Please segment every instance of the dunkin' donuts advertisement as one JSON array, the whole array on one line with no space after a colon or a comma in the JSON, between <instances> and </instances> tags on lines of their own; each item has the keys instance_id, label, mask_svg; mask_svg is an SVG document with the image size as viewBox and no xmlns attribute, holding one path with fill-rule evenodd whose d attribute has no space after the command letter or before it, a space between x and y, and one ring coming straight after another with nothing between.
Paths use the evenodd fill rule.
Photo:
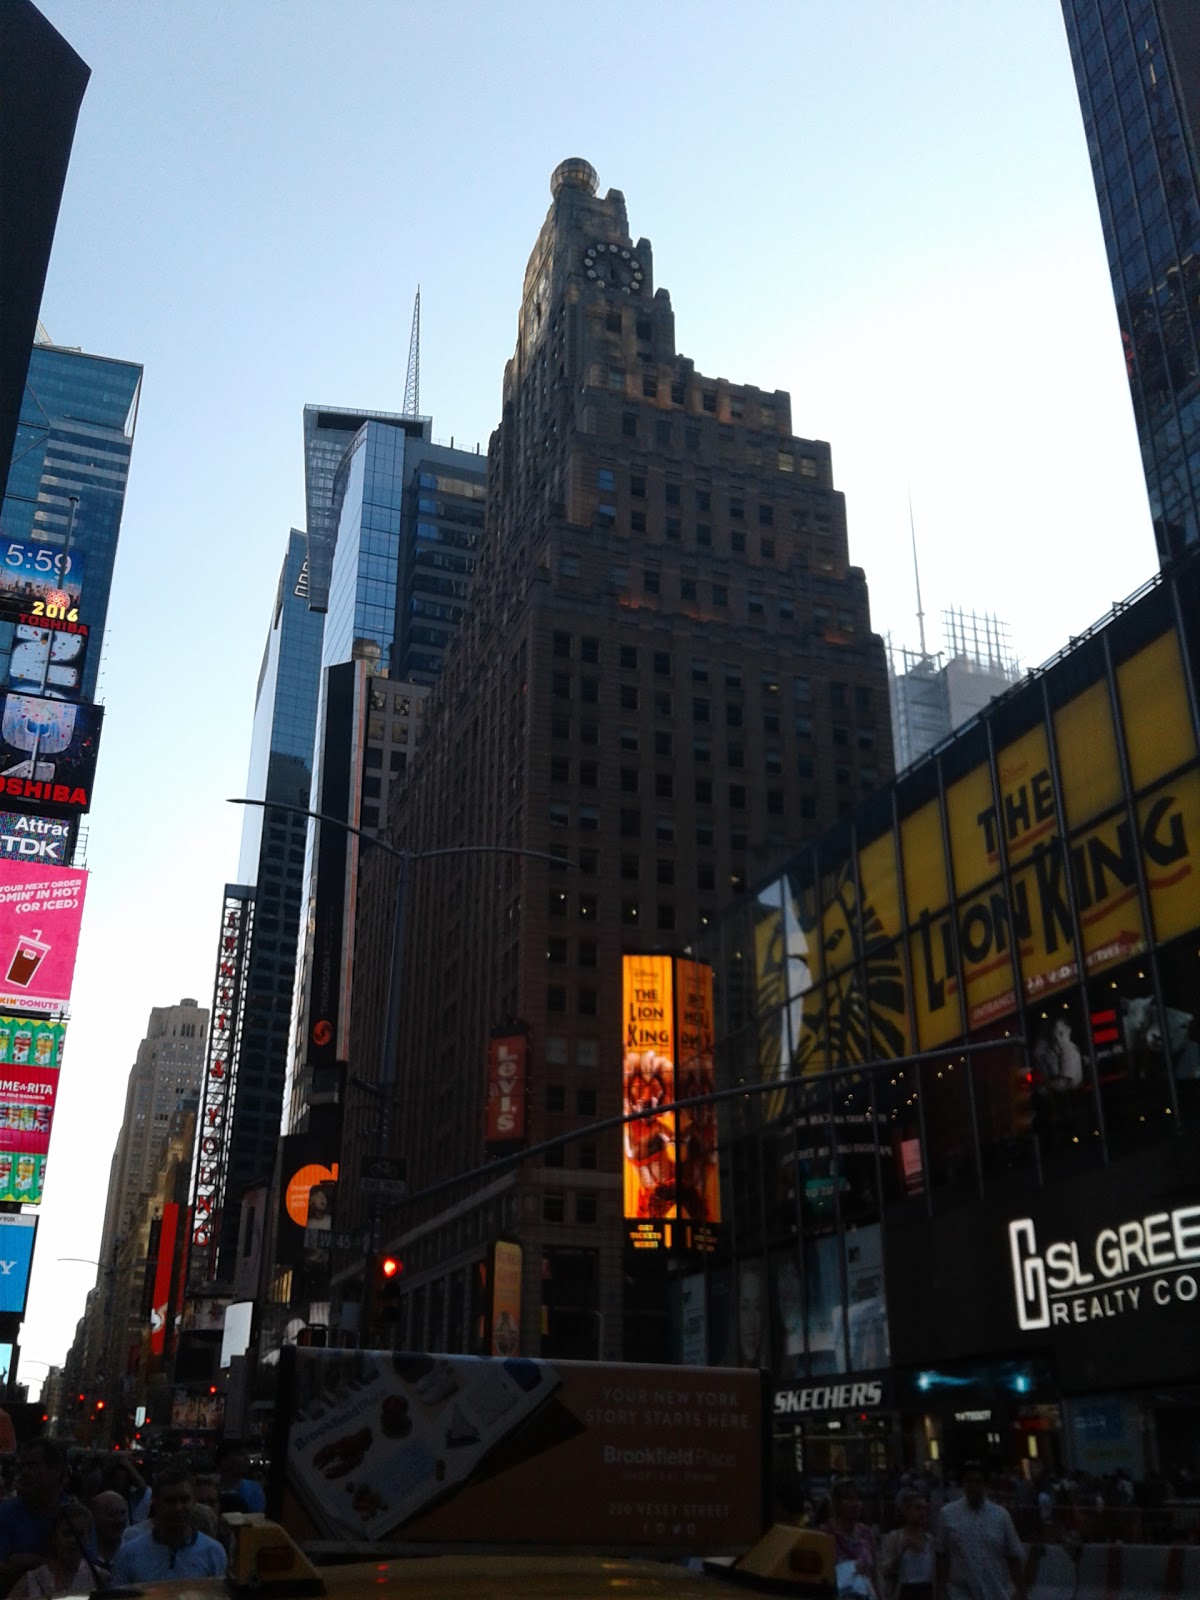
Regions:
<instances>
[{"instance_id":1,"label":"dunkin' donuts advertisement","mask_svg":"<svg viewBox=\"0 0 1200 1600\"><path fill-rule=\"evenodd\" d=\"M607 1548L716 1553L741 1551L764 1529L764 1396L760 1374L751 1372L287 1347L283 1353L279 1415L288 1437L278 1442L272 1511L302 1543L402 1545L433 1543Z\"/></svg>"},{"instance_id":2,"label":"dunkin' donuts advertisement","mask_svg":"<svg viewBox=\"0 0 1200 1600\"><path fill-rule=\"evenodd\" d=\"M0 860L0 1007L19 1012L48 1014L60 1011L69 1001L88 873L81 869L34 866L10 860Z\"/></svg>"}]
</instances>

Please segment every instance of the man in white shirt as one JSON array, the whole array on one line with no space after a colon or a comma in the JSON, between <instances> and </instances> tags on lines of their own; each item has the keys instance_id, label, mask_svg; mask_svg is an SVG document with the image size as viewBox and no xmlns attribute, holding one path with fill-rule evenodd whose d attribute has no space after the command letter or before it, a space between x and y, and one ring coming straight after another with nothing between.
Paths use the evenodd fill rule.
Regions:
<instances>
[{"instance_id":1,"label":"man in white shirt","mask_svg":"<svg viewBox=\"0 0 1200 1600\"><path fill-rule=\"evenodd\" d=\"M1026 1600L1024 1577L1024 1551L1008 1511L988 1499L983 1469L978 1462L968 1462L962 1473L963 1496L943 1506L937 1533L938 1588L948 1600Z\"/></svg>"}]
</instances>

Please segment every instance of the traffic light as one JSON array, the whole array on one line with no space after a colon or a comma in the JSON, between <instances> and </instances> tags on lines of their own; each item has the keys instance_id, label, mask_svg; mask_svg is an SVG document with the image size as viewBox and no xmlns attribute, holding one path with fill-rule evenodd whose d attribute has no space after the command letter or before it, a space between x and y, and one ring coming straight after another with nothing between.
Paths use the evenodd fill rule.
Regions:
<instances>
[{"instance_id":1,"label":"traffic light","mask_svg":"<svg viewBox=\"0 0 1200 1600\"><path fill-rule=\"evenodd\" d=\"M403 1259L393 1254L383 1254L374 1258L371 1267L370 1299L371 1307L370 1325L372 1329L393 1328L400 1319L401 1290L404 1268Z\"/></svg>"}]
</instances>

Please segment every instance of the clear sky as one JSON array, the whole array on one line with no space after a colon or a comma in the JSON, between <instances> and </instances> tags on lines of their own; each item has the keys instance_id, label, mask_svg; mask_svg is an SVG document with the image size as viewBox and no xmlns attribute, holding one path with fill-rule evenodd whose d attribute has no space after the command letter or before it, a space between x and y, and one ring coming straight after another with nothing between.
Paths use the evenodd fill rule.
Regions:
<instances>
[{"instance_id":1,"label":"clear sky","mask_svg":"<svg viewBox=\"0 0 1200 1600\"><path fill-rule=\"evenodd\" d=\"M648 0L569 8L557 0L169 0L38 0L91 67L41 315L54 341L144 363L146 373L100 683L108 716L91 819L90 886L24 1346L31 1382L65 1354L94 1272L56 1258L95 1255L127 1075L151 1005L210 998L222 884L235 876L240 818L224 799L243 792L256 679L288 529L304 520L301 414L305 402L401 410L413 292L423 289L422 402L438 438L483 448L498 418L503 362L512 352L524 265L549 203L548 176L562 158L581 154L627 199L631 229L654 243L656 284L672 292L679 348L706 374L791 391L795 431L832 443L835 482L846 493L852 558L867 570L875 627L916 643L907 500L911 491L927 616L953 604L1006 619L1023 665L1036 665L1153 574L1156 559L1090 171L1058 0Z\"/></svg>"}]
</instances>

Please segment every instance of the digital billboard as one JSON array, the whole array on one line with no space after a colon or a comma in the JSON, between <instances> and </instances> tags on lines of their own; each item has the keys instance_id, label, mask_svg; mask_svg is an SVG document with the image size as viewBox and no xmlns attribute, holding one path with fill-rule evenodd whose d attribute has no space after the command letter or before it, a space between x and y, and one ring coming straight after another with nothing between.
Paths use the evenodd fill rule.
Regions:
<instances>
[{"instance_id":1,"label":"digital billboard","mask_svg":"<svg viewBox=\"0 0 1200 1600\"><path fill-rule=\"evenodd\" d=\"M75 823L70 819L45 817L31 813L0 811L0 858L50 865L67 865Z\"/></svg>"},{"instance_id":2,"label":"digital billboard","mask_svg":"<svg viewBox=\"0 0 1200 1600\"><path fill-rule=\"evenodd\" d=\"M177 1238L179 1234L180 1206L176 1203L165 1203L163 1209L158 1240L158 1254L155 1270L150 1317L150 1350L152 1355L162 1356L164 1352Z\"/></svg>"},{"instance_id":3,"label":"digital billboard","mask_svg":"<svg viewBox=\"0 0 1200 1600\"><path fill-rule=\"evenodd\" d=\"M54 699L77 699L80 695L90 632L86 624L48 621L30 616L22 616L16 625L10 660L7 687L19 693L41 695Z\"/></svg>"},{"instance_id":4,"label":"digital billboard","mask_svg":"<svg viewBox=\"0 0 1200 1600\"><path fill-rule=\"evenodd\" d=\"M56 1068L26 1067L0 1067L0 1152L46 1156L48 1152L59 1074Z\"/></svg>"},{"instance_id":5,"label":"digital billboard","mask_svg":"<svg viewBox=\"0 0 1200 1600\"><path fill-rule=\"evenodd\" d=\"M823 851L819 870L809 856L754 897L750 909L760 1076L781 1083L780 1093L762 1099L768 1121L783 1115L787 1081L843 1066L938 1048L972 1031L1003 1026L1017 1011L1079 986L1080 964L1089 979L1200 926L1200 904L1195 855L1200 835L1200 772L1178 635L1173 631L1159 635L1115 668L1112 686L1102 677L1043 715L1039 698L1032 727L1000 744L993 769L986 758L947 781L945 791L906 811L904 781L900 782L900 827L863 838L839 860ZM1131 808L1124 800L1119 742L1123 743L1136 800ZM1126 1013L1136 1001L1114 1002L1113 1027L1134 1028ZM1068 1084L1071 1070L1059 1062L1059 1076ZM1151 926L1142 917L1142 884ZM953 754L970 749L968 734Z\"/></svg>"},{"instance_id":6,"label":"digital billboard","mask_svg":"<svg viewBox=\"0 0 1200 1600\"><path fill-rule=\"evenodd\" d=\"M59 1012L70 998L88 873L81 869L41 867L0 859L0 1008L44 1014Z\"/></svg>"},{"instance_id":7,"label":"digital billboard","mask_svg":"<svg viewBox=\"0 0 1200 1600\"><path fill-rule=\"evenodd\" d=\"M44 543L4 540L0 548L0 615L11 616L34 612L37 607L71 620L71 613L77 609L82 590L84 559L82 551L76 549L66 552Z\"/></svg>"},{"instance_id":8,"label":"digital billboard","mask_svg":"<svg viewBox=\"0 0 1200 1600\"><path fill-rule=\"evenodd\" d=\"M0 1314L24 1315L38 1219L36 1215L6 1213L0 1215Z\"/></svg>"},{"instance_id":9,"label":"digital billboard","mask_svg":"<svg viewBox=\"0 0 1200 1600\"><path fill-rule=\"evenodd\" d=\"M624 1057L623 1076L624 1115L645 1114L624 1124L624 1200L629 1242L639 1250L655 1250L680 1245L685 1249L712 1250L721 1213L715 1106L708 1104L676 1108L676 1100L698 1099L714 1091L713 972L708 964L664 956L623 956Z\"/></svg>"},{"instance_id":10,"label":"digital billboard","mask_svg":"<svg viewBox=\"0 0 1200 1600\"><path fill-rule=\"evenodd\" d=\"M52 811L75 814L89 810L103 715L103 707L37 695L19 694L9 690L0 695L0 798L33 802Z\"/></svg>"},{"instance_id":11,"label":"digital billboard","mask_svg":"<svg viewBox=\"0 0 1200 1600\"><path fill-rule=\"evenodd\" d=\"M325 1185L336 1183L339 1167L334 1155L337 1141L309 1132L285 1136L281 1142L281 1184L277 1231L276 1261L283 1265L298 1266L306 1256L306 1232L327 1219L321 1205L329 1198ZM314 1190L322 1197L313 1205Z\"/></svg>"},{"instance_id":12,"label":"digital billboard","mask_svg":"<svg viewBox=\"0 0 1200 1600\"><path fill-rule=\"evenodd\" d=\"M42 1200L46 1160L46 1156L27 1153L17 1154L0 1152L0 1201L38 1204Z\"/></svg>"},{"instance_id":13,"label":"digital billboard","mask_svg":"<svg viewBox=\"0 0 1200 1600\"><path fill-rule=\"evenodd\" d=\"M514 1242L498 1240L492 1246L491 1339L489 1348L493 1356L512 1357L520 1353L521 1298L523 1253L520 1245Z\"/></svg>"},{"instance_id":14,"label":"digital billboard","mask_svg":"<svg viewBox=\"0 0 1200 1600\"><path fill-rule=\"evenodd\" d=\"M61 1067L67 1023L39 1018L0 1015L0 1067L13 1066L32 1066L45 1069Z\"/></svg>"},{"instance_id":15,"label":"digital billboard","mask_svg":"<svg viewBox=\"0 0 1200 1600\"><path fill-rule=\"evenodd\" d=\"M628 955L623 957L624 1060L623 1065L623 1110L626 1117L643 1112L636 1120L624 1123L624 1210L630 1241L639 1249L669 1248L672 1242L671 1221L676 1214L674 1089L675 1069L675 1039L673 965L670 956Z\"/></svg>"},{"instance_id":16,"label":"digital billboard","mask_svg":"<svg viewBox=\"0 0 1200 1600\"><path fill-rule=\"evenodd\" d=\"M525 1034L495 1035L489 1040L485 1143L490 1150L524 1143L526 1138L526 1096L528 1040Z\"/></svg>"}]
</instances>

